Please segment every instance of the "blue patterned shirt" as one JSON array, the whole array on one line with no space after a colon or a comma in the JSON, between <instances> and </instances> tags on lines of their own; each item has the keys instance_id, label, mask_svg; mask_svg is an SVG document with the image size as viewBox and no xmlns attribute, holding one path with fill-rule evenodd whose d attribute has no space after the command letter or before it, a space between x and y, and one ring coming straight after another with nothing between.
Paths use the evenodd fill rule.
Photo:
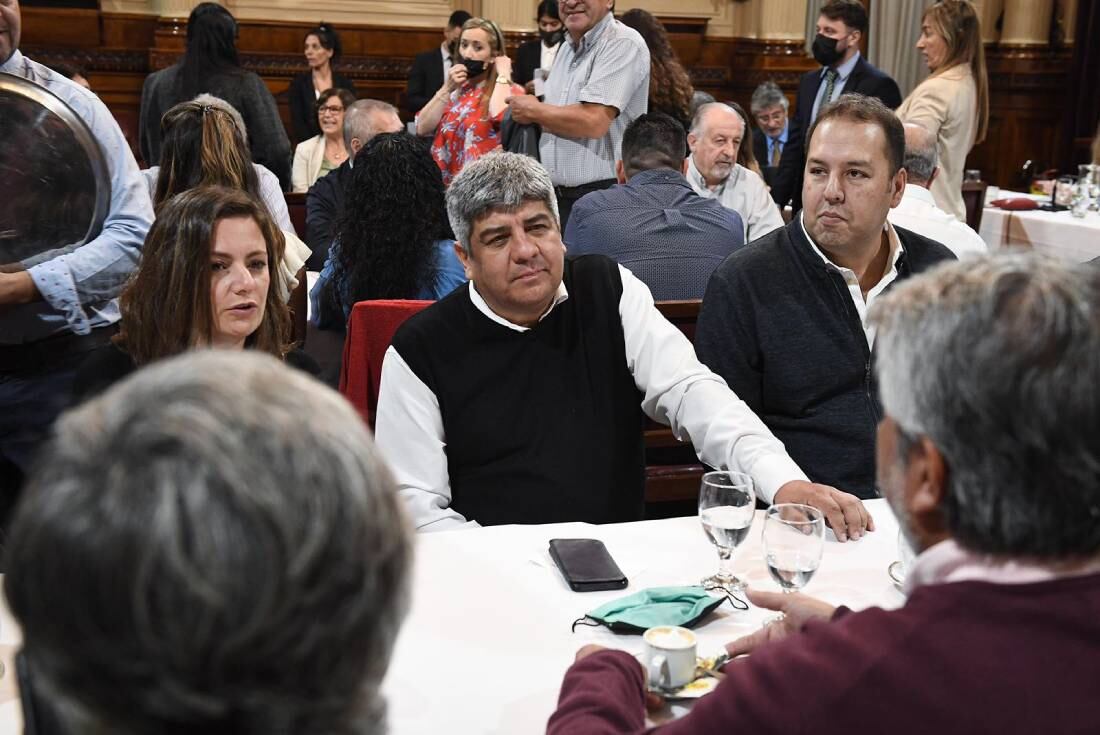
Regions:
<instances>
[{"instance_id":1,"label":"blue patterned shirt","mask_svg":"<svg viewBox=\"0 0 1100 735\"><path fill-rule=\"evenodd\" d=\"M630 271L648 286L656 300L701 299L711 274L726 257L744 244L744 228L740 215L715 200L702 197L695 192L683 175L670 169L656 169L637 173L627 183L585 195L574 206L563 238L570 255L597 253L608 256Z\"/></svg>"},{"instance_id":2,"label":"blue patterned shirt","mask_svg":"<svg viewBox=\"0 0 1100 735\"><path fill-rule=\"evenodd\" d=\"M133 155L116 121L108 109L94 94L22 55L17 49L0 67L0 71L32 81L47 89L67 104L86 123L102 149L110 177L111 192L109 210L99 235L80 247L66 247L52 253L48 259L32 258L24 263L43 300L0 310L0 344L15 344L36 341L68 330L81 335L119 320L117 297L123 284L139 262L145 237L153 221L153 211L146 186Z\"/></svg>"}]
</instances>

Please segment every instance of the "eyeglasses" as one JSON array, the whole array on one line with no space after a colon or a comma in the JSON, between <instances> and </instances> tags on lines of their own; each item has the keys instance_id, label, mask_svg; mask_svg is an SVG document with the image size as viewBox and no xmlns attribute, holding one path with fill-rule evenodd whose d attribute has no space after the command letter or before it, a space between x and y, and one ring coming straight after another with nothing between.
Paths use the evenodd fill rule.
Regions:
<instances>
[{"instance_id":1,"label":"eyeglasses","mask_svg":"<svg viewBox=\"0 0 1100 735\"><path fill-rule=\"evenodd\" d=\"M346 110L343 106L323 106L318 109L318 113L321 114L329 113L334 115L342 113Z\"/></svg>"}]
</instances>

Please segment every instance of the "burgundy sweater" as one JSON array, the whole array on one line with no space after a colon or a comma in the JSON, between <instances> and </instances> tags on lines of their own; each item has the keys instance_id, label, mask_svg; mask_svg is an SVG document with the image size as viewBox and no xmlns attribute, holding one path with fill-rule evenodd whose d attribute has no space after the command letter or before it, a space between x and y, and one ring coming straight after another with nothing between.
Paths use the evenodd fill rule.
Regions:
<instances>
[{"instance_id":1,"label":"burgundy sweater","mask_svg":"<svg viewBox=\"0 0 1100 735\"><path fill-rule=\"evenodd\" d=\"M891 612L875 608L855 613L842 608L830 622L810 623L801 634L761 648L750 657L727 664L725 680L686 716L653 731L659 735L760 734L850 735L854 732L924 735L931 733L1063 734L1100 732L1100 574L1025 585L960 582L917 588L903 608ZM565 675L557 710L548 723L552 735L597 735L646 732L642 672L635 658L621 651L604 651L575 663Z\"/></svg>"}]
</instances>

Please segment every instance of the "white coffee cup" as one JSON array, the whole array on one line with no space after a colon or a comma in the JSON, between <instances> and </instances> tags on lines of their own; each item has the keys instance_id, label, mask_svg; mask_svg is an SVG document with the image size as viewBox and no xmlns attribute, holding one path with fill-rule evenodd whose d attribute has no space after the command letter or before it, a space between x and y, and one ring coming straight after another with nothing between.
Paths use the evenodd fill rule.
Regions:
<instances>
[{"instance_id":1,"label":"white coffee cup","mask_svg":"<svg viewBox=\"0 0 1100 735\"><path fill-rule=\"evenodd\" d=\"M643 636L644 647L643 663L646 668L649 685L665 689L679 689L695 679L697 642L695 634L686 628L671 626L660 626L646 630Z\"/></svg>"}]
</instances>

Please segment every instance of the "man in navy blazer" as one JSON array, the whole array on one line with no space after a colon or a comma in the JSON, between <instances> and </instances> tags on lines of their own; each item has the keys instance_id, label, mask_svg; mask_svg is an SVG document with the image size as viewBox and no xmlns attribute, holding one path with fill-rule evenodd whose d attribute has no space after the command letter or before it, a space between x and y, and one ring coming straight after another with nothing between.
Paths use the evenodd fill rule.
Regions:
<instances>
[{"instance_id":1,"label":"man in navy blazer","mask_svg":"<svg viewBox=\"0 0 1100 735\"><path fill-rule=\"evenodd\" d=\"M793 212L800 211L803 176L806 159L804 137L822 107L834 101L843 93L857 93L880 99L889 109L897 109L902 99L897 83L862 57L858 47L868 28L867 12L860 0L829 0L822 6L816 26L817 34L813 43L813 56L823 65L820 69L808 72L800 80L795 114L791 117L787 143L783 150L778 170L773 178L771 194L781 208L790 202Z\"/></svg>"}]
</instances>

